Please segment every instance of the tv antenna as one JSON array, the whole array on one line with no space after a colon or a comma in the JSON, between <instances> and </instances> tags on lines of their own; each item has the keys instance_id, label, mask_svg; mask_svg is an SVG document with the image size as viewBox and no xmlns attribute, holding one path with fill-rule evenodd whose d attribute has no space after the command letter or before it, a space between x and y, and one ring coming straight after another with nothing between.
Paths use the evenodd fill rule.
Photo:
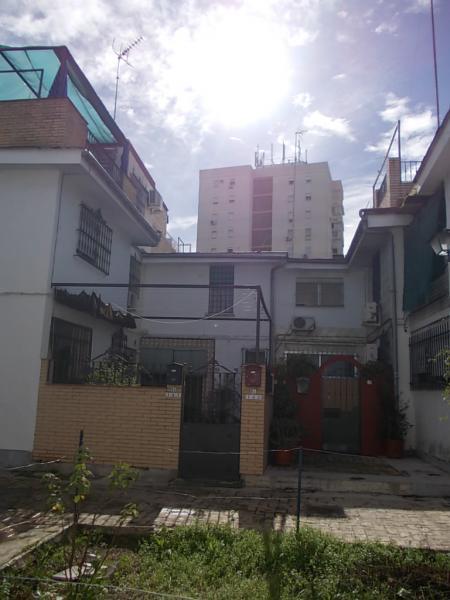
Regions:
<instances>
[{"instance_id":1,"label":"tv antenna","mask_svg":"<svg viewBox=\"0 0 450 600\"><path fill-rule=\"evenodd\" d=\"M308 131L306 130L297 130L295 133L295 151L294 162L296 162L294 163L301 162L301 144L302 136Z\"/></svg>"},{"instance_id":2,"label":"tv antenna","mask_svg":"<svg viewBox=\"0 0 450 600\"><path fill-rule=\"evenodd\" d=\"M121 43L119 50L116 50L114 46L114 39L112 46L113 50L117 57L117 64L116 81L115 92L114 107L113 118L115 119L116 115L117 103L119 80L120 64L122 60L129 66L132 66L128 61L129 54L131 50L144 40L143 36L139 36L139 37L125 47L125 49Z\"/></svg>"}]
</instances>

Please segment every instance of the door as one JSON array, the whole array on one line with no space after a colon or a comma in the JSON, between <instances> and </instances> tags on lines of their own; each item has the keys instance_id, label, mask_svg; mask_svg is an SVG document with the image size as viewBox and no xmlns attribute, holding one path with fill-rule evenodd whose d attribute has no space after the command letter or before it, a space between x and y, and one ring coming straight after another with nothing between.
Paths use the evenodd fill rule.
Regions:
<instances>
[{"instance_id":1,"label":"door","mask_svg":"<svg viewBox=\"0 0 450 600\"><path fill-rule=\"evenodd\" d=\"M181 429L179 475L185 479L221 481L239 481L240 415L240 381L237 373L231 372L216 364L210 364L186 374L183 407L183 419Z\"/></svg>"},{"instance_id":2,"label":"door","mask_svg":"<svg viewBox=\"0 0 450 600\"><path fill-rule=\"evenodd\" d=\"M360 453L360 383L358 370L353 360L344 358L337 361L335 359L323 368L321 382L322 428L322 446L324 450L357 454Z\"/></svg>"}]
</instances>

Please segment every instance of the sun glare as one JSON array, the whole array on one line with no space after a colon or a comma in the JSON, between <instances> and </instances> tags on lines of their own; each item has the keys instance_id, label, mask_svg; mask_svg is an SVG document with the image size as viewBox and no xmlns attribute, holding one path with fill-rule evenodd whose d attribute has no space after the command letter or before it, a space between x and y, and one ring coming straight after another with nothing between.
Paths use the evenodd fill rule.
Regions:
<instances>
[{"instance_id":1,"label":"sun glare","mask_svg":"<svg viewBox=\"0 0 450 600\"><path fill-rule=\"evenodd\" d=\"M287 93L289 87L290 71L288 49L284 41L281 29L259 18L252 17L235 10L212 15L205 16L198 28L183 41L182 56L177 52L177 77L183 80L184 87L197 97L203 109L212 121L221 123L225 126L243 126L270 114Z\"/></svg>"}]
</instances>

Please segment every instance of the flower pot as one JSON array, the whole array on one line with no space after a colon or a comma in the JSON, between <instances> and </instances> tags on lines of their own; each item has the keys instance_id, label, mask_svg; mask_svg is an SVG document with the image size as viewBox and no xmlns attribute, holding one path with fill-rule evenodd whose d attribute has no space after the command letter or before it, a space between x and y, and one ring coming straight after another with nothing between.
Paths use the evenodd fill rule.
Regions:
<instances>
[{"instance_id":1,"label":"flower pot","mask_svg":"<svg viewBox=\"0 0 450 600\"><path fill-rule=\"evenodd\" d=\"M278 466L288 466L292 465L294 458L294 450L273 450L273 456L274 464Z\"/></svg>"},{"instance_id":2,"label":"flower pot","mask_svg":"<svg viewBox=\"0 0 450 600\"><path fill-rule=\"evenodd\" d=\"M403 456L404 441L396 439L385 439L385 450L387 458L402 458Z\"/></svg>"}]
</instances>

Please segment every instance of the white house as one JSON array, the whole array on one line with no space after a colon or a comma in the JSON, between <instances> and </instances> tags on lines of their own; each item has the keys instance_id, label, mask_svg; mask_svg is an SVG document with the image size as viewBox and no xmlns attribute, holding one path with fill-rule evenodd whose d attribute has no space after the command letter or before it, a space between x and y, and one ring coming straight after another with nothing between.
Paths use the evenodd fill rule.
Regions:
<instances>
[{"instance_id":1,"label":"white house","mask_svg":"<svg viewBox=\"0 0 450 600\"><path fill-rule=\"evenodd\" d=\"M45 85L38 87L34 78L26 79L26 85L21 71L22 49L9 49L0 51L0 63L9 68L10 96L0 100L0 310L3 336L0 348L0 462L11 464L28 461L32 449L42 359L49 359L49 379L75 381L92 358L102 354L115 343L125 344L120 332L125 327L135 327L134 319L126 312L131 301L126 285L136 279L138 246L155 246L161 237L145 217L146 185L150 190L154 183L148 174L144 185L145 171L141 168L137 180L136 169L131 170L130 144L112 119L66 48L30 49L27 57L38 71L42 69ZM110 283L126 284L118 288L101 287ZM129 335L130 352L135 348Z\"/></svg>"}]
</instances>

